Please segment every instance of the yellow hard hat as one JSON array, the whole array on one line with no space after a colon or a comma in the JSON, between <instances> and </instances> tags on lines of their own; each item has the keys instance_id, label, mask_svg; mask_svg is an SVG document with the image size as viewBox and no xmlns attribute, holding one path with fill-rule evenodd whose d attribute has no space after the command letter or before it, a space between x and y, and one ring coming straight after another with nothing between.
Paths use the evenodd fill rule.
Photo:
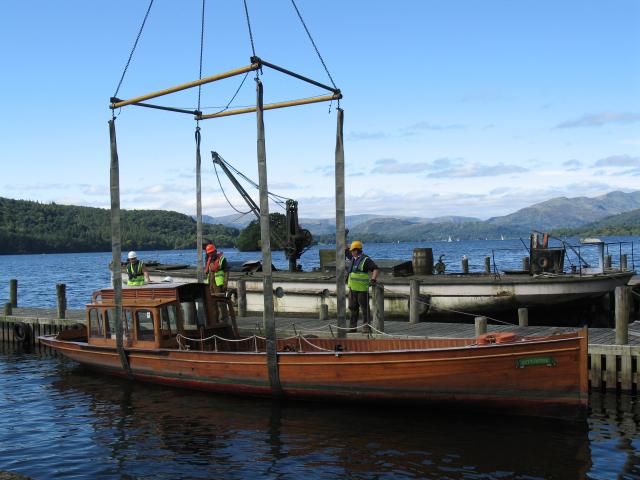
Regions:
<instances>
[{"instance_id":1,"label":"yellow hard hat","mask_svg":"<svg viewBox=\"0 0 640 480\"><path fill-rule=\"evenodd\" d=\"M362 242L358 240L356 240L351 243L350 250L352 250L357 249L362 250L363 248Z\"/></svg>"}]
</instances>

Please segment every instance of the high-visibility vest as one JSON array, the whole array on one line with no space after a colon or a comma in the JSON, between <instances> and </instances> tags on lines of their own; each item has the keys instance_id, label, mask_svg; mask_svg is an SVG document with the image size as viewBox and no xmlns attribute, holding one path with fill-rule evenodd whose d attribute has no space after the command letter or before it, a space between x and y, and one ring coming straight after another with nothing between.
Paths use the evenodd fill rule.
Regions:
<instances>
[{"instance_id":1,"label":"high-visibility vest","mask_svg":"<svg viewBox=\"0 0 640 480\"><path fill-rule=\"evenodd\" d=\"M214 263L213 267L214 271L214 280L216 286L224 286L224 271L222 268L222 264L225 259L224 255L221 255Z\"/></svg>"},{"instance_id":2,"label":"high-visibility vest","mask_svg":"<svg viewBox=\"0 0 640 480\"><path fill-rule=\"evenodd\" d=\"M224 271L222 268L222 264L225 259L224 255L219 255L221 256L217 258L212 263L210 258L207 259L207 265L205 269L207 275L205 279L205 283L209 285L209 277L210 273L214 273L214 282L216 286L224 286Z\"/></svg>"},{"instance_id":3,"label":"high-visibility vest","mask_svg":"<svg viewBox=\"0 0 640 480\"><path fill-rule=\"evenodd\" d=\"M353 261L348 279L348 285L351 290L357 292L367 292L369 284L369 274L364 271L364 266L367 256L363 254L357 259Z\"/></svg>"},{"instance_id":4,"label":"high-visibility vest","mask_svg":"<svg viewBox=\"0 0 640 480\"><path fill-rule=\"evenodd\" d=\"M127 266L128 281L127 284L136 286L137 285L143 285L145 280L144 277L143 266L143 262L139 260L139 261L134 264L130 262Z\"/></svg>"}]
</instances>

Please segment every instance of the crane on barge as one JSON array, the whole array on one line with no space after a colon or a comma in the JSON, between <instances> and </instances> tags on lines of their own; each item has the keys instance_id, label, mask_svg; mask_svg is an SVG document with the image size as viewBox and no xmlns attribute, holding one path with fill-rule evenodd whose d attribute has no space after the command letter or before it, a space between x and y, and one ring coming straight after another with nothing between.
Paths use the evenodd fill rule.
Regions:
<instances>
[{"instance_id":1,"label":"crane on barge","mask_svg":"<svg viewBox=\"0 0 640 480\"><path fill-rule=\"evenodd\" d=\"M284 252L289 264L289 272L295 272L300 271L297 261L304 252L311 246L313 239L311 232L309 230L300 228L298 218L298 202L292 199L276 196L285 200L286 222L286 239L283 239L275 229L271 230L272 235L283 245ZM214 167L219 166L226 175L247 204L250 210L256 217L259 222L260 219L260 209L242 185L233 174L232 170L247 181L257 188L258 185L232 166L216 152L212 151L212 160Z\"/></svg>"}]
</instances>

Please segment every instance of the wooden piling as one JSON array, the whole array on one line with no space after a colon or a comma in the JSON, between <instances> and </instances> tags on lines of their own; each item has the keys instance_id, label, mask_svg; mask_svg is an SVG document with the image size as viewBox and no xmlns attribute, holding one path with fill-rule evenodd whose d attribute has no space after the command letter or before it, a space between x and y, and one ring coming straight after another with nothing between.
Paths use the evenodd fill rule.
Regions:
<instances>
[{"instance_id":1,"label":"wooden piling","mask_svg":"<svg viewBox=\"0 0 640 480\"><path fill-rule=\"evenodd\" d=\"M66 284L56 284L57 310L57 314L59 319L64 319L66 314Z\"/></svg>"},{"instance_id":2,"label":"wooden piling","mask_svg":"<svg viewBox=\"0 0 640 480\"><path fill-rule=\"evenodd\" d=\"M611 268L612 266L612 256L610 255L606 255L605 260L605 268Z\"/></svg>"},{"instance_id":3,"label":"wooden piling","mask_svg":"<svg viewBox=\"0 0 640 480\"><path fill-rule=\"evenodd\" d=\"M4 316L11 316L12 314L12 306L11 302L8 302L4 304Z\"/></svg>"},{"instance_id":4,"label":"wooden piling","mask_svg":"<svg viewBox=\"0 0 640 480\"><path fill-rule=\"evenodd\" d=\"M469 272L469 265L468 258L465 256L464 256L461 261L461 265L462 273L464 274L468 274Z\"/></svg>"},{"instance_id":5,"label":"wooden piling","mask_svg":"<svg viewBox=\"0 0 640 480\"><path fill-rule=\"evenodd\" d=\"M9 282L9 302L11 303L12 307L16 308L18 306L18 302L17 289L18 283L17 279L10 279Z\"/></svg>"},{"instance_id":6,"label":"wooden piling","mask_svg":"<svg viewBox=\"0 0 640 480\"><path fill-rule=\"evenodd\" d=\"M627 345L629 337L628 329L630 308L630 287L626 286L619 286L615 288L615 337L617 345Z\"/></svg>"},{"instance_id":7,"label":"wooden piling","mask_svg":"<svg viewBox=\"0 0 640 480\"><path fill-rule=\"evenodd\" d=\"M320 305L319 314L319 320L322 321L327 321L329 317L329 313L328 306L325 302Z\"/></svg>"},{"instance_id":8,"label":"wooden piling","mask_svg":"<svg viewBox=\"0 0 640 480\"><path fill-rule=\"evenodd\" d=\"M487 318L483 316L479 316L481 317L475 317L475 336L477 337L486 333L487 333Z\"/></svg>"},{"instance_id":9,"label":"wooden piling","mask_svg":"<svg viewBox=\"0 0 640 480\"><path fill-rule=\"evenodd\" d=\"M237 281L237 290L238 298L237 296L238 317L247 317L247 300L246 283L246 279L241 279Z\"/></svg>"},{"instance_id":10,"label":"wooden piling","mask_svg":"<svg viewBox=\"0 0 640 480\"><path fill-rule=\"evenodd\" d=\"M620 269L621 271L625 271L628 269L627 256L626 254L622 254L620 257Z\"/></svg>"},{"instance_id":11,"label":"wooden piling","mask_svg":"<svg viewBox=\"0 0 640 480\"><path fill-rule=\"evenodd\" d=\"M518 322L520 327L527 327L528 325L528 308L518 308Z\"/></svg>"},{"instance_id":12,"label":"wooden piling","mask_svg":"<svg viewBox=\"0 0 640 480\"><path fill-rule=\"evenodd\" d=\"M373 308L372 314L373 326L378 330L384 332L384 288L382 284L377 284L372 287L372 304Z\"/></svg>"},{"instance_id":13,"label":"wooden piling","mask_svg":"<svg viewBox=\"0 0 640 480\"><path fill-rule=\"evenodd\" d=\"M491 257L489 256L485 256L484 259L484 270L486 274L490 274L491 272Z\"/></svg>"},{"instance_id":14,"label":"wooden piling","mask_svg":"<svg viewBox=\"0 0 640 480\"><path fill-rule=\"evenodd\" d=\"M530 260L528 256L526 256L522 258L522 270L527 272L530 271Z\"/></svg>"},{"instance_id":15,"label":"wooden piling","mask_svg":"<svg viewBox=\"0 0 640 480\"><path fill-rule=\"evenodd\" d=\"M420 280L410 280L410 287L409 310L409 320L411 324L416 324L419 322L420 302Z\"/></svg>"}]
</instances>

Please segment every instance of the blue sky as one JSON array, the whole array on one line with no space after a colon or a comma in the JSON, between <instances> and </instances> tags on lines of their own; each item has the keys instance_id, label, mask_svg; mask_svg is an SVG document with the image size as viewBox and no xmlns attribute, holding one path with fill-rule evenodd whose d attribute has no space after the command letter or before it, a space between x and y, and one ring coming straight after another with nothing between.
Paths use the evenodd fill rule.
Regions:
<instances>
[{"instance_id":1,"label":"blue sky","mask_svg":"<svg viewBox=\"0 0 640 480\"><path fill-rule=\"evenodd\" d=\"M595 196L614 190L635 191L640 177L640 2L633 0L607 1L326 1L296 0L335 81L344 94L347 214L369 213L420 216L463 215L483 218L510 213L527 205L558 196ZM0 123L1 161L0 196L57 203L109 207L109 105L148 4L144 1L69 1L4 2L0 19L3 113ZM194 120L187 115L130 107L119 110L117 120L123 208L161 208L195 215ZM265 112L269 187L273 192L299 200L301 217L333 217L334 209L335 104L322 104ZM119 94L124 99L198 79L201 0L156 0ZM329 82L288 0L248 0L257 53L260 57L325 83ZM203 213L216 216L233 213L220 192L208 152L214 150L247 175L257 180L255 115L201 121L203 141ZM207 1L203 75L210 75L249 64L251 50L241 0ZM306 97L324 92L268 70L263 76L266 102ZM237 77L202 88L202 105L207 113L227 104L243 77ZM193 109L197 104L197 89L153 100L164 105ZM250 75L232 105L249 105L255 103L255 84ZM236 206L242 202L225 179L223 186Z\"/></svg>"}]
</instances>

